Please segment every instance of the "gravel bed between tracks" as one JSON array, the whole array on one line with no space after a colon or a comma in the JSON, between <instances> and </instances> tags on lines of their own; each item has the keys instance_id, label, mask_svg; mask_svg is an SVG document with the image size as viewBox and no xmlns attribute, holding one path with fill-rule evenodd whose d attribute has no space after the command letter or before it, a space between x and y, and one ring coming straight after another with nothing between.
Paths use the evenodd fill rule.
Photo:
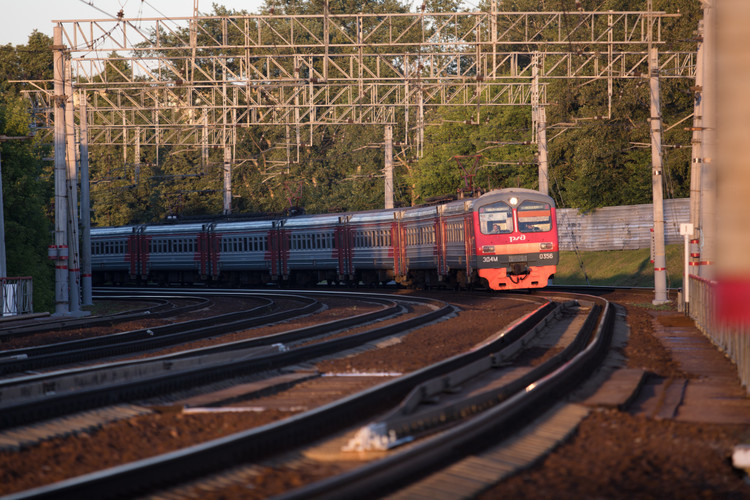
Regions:
<instances>
[{"instance_id":1,"label":"gravel bed between tracks","mask_svg":"<svg viewBox=\"0 0 750 500\"><path fill-rule=\"evenodd\" d=\"M736 443L750 442L750 430L746 426L697 424L645 418L616 410L593 411L583 422L575 435L546 458L540 466L511 478L486 493L482 498L750 498L750 487L739 472L731 467L731 450ZM169 410L153 415L110 424L97 431L47 442L19 452L0 452L0 493L7 493L170 450L286 417L290 413L273 410L260 413L186 415ZM448 349L464 349L504 326L509 320L500 313L487 323L487 310L499 299L483 295L420 293L457 304L463 309L458 318L433 325L421 340L418 330L390 347L318 364L318 368L327 372L410 371L449 355ZM652 294L617 292L604 297L627 307L631 336L624 350L628 367L641 368L665 378L689 378L652 334L651 313L641 305L650 302ZM316 468L258 468L247 484L216 492L214 498L265 498L339 471L347 465L323 464ZM522 314L523 306L515 302L510 319Z\"/></svg>"},{"instance_id":2,"label":"gravel bed between tracks","mask_svg":"<svg viewBox=\"0 0 750 500\"><path fill-rule=\"evenodd\" d=\"M57 330L25 337L11 339L0 344L0 352L7 350L81 339L159 326L198 319L205 317L235 312L240 307L253 308L263 303L258 299L250 297L238 298L216 296L211 299L212 303L210 306L182 315L178 318L149 318L147 314L143 314L143 319L116 323L111 326L98 326L65 330ZM178 307L195 302L190 299L173 299L172 302ZM134 304L125 302L122 309L127 310L124 306L130 306L134 309L147 304Z\"/></svg>"},{"instance_id":3,"label":"gravel bed between tracks","mask_svg":"<svg viewBox=\"0 0 750 500\"><path fill-rule=\"evenodd\" d=\"M178 408L163 408L158 413L112 423L92 432L84 432L65 438L56 438L17 452L0 452L0 494L14 492L173 450L287 417L294 412L275 411L210 414L181 414ZM483 294L462 296L438 294L435 298L452 301L464 309L456 318L429 326L424 332L417 330L403 337L391 347L363 352L355 356L319 365L320 371L393 372L410 371L465 350L538 306L525 300L494 298ZM290 390L301 391L308 408L324 404L347 393L312 397L304 384ZM349 394L383 381L383 378L372 378L364 384L352 384ZM294 321L296 327L317 322L316 315L304 321ZM339 309L335 314L353 314L351 309L333 306L329 311ZM356 304L356 315L366 311L362 304ZM491 321L486 321L489 310ZM286 484L284 479L278 484Z\"/></svg>"},{"instance_id":4,"label":"gravel bed between tracks","mask_svg":"<svg viewBox=\"0 0 750 500\"><path fill-rule=\"evenodd\" d=\"M293 329L302 328L314 324L334 321L379 310L383 306L365 302L356 303L336 298L318 299L325 304L326 309L311 316L295 317L289 320L269 325L188 342L180 345L134 356L129 356L123 359L140 359L163 355L215 345L221 343L227 343L266 336L276 333ZM299 306L298 302L281 299L276 301L282 310Z\"/></svg>"},{"instance_id":5,"label":"gravel bed between tracks","mask_svg":"<svg viewBox=\"0 0 750 500\"><path fill-rule=\"evenodd\" d=\"M733 468L731 462L732 447L741 443L750 443L750 427L739 425L699 424L648 418L613 409L594 411L585 418L572 438L553 452L538 466L508 479L480 496L481 500L504 498L548 499L553 498L599 499L666 498L712 498L731 499L750 498L750 483L743 473ZM691 378L690 374L683 371L653 334L652 315L644 305L652 300L653 292L619 292L603 295L607 300L621 304L627 309L627 320L631 330L628 343L624 350L628 368L641 368L664 378Z\"/></svg>"}]
</instances>

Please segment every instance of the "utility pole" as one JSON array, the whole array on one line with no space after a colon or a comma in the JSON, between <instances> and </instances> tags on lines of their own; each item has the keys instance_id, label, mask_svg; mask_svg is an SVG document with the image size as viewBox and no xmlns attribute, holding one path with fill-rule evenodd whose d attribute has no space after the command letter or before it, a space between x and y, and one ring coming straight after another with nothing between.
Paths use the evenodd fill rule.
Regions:
<instances>
[{"instance_id":1,"label":"utility pole","mask_svg":"<svg viewBox=\"0 0 750 500\"><path fill-rule=\"evenodd\" d=\"M393 160L393 134L392 125L385 125L385 150L384 171L385 175L384 186L385 191L384 196L384 209L390 209L394 208L394 183Z\"/></svg>"},{"instance_id":2,"label":"utility pole","mask_svg":"<svg viewBox=\"0 0 750 500\"><path fill-rule=\"evenodd\" d=\"M652 46L653 22L651 15L652 9L652 0L648 0L648 9L649 82L650 94L650 120L652 159L652 184L654 239L654 277L655 297L653 301L655 305L668 303L666 272L666 255L664 231L663 187L663 176L662 127L660 100L659 68L658 49Z\"/></svg>"},{"instance_id":3,"label":"utility pole","mask_svg":"<svg viewBox=\"0 0 750 500\"><path fill-rule=\"evenodd\" d=\"M546 109L540 102L539 79L539 54L535 53L532 58L532 118L534 134L538 149L538 191L545 195L549 195L547 142L546 127Z\"/></svg>"},{"instance_id":4,"label":"utility pole","mask_svg":"<svg viewBox=\"0 0 750 500\"><path fill-rule=\"evenodd\" d=\"M65 81L64 85L66 102L65 106L66 152L67 179L68 237L69 257L68 261L69 281L69 305L71 314L77 315L80 311L80 266L79 243L78 210L78 177L75 144L75 129L74 100L72 82L72 71L70 58L65 58Z\"/></svg>"},{"instance_id":5,"label":"utility pole","mask_svg":"<svg viewBox=\"0 0 750 500\"><path fill-rule=\"evenodd\" d=\"M81 197L80 204L82 227L81 261L82 295L82 305L88 306L93 304L92 291L92 275L90 229L90 203L88 151L88 138L87 101L86 93L82 91L79 95L80 123L80 164L81 186Z\"/></svg>"},{"instance_id":6,"label":"utility pole","mask_svg":"<svg viewBox=\"0 0 750 500\"><path fill-rule=\"evenodd\" d=\"M698 34L699 38L696 59L696 69L694 97L694 109L692 133L691 173L690 190L690 219L693 229L690 240L690 270L700 276L700 248L701 224L701 190L703 163L703 150L702 146L703 136L703 87L704 61L705 53L703 40L704 34L704 23L702 19L699 23ZM682 286L687 288L687 283Z\"/></svg>"},{"instance_id":7,"label":"utility pole","mask_svg":"<svg viewBox=\"0 0 750 500\"><path fill-rule=\"evenodd\" d=\"M49 257L55 261L55 315L69 315L68 274L67 210L67 194L66 185L67 177L65 155L65 114L64 105L65 101L64 88L64 53L65 47L62 42L62 25L54 26L53 40L54 60L54 166L55 192L55 244L50 247Z\"/></svg>"},{"instance_id":8,"label":"utility pole","mask_svg":"<svg viewBox=\"0 0 750 500\"><path fill-rule=\"evenodd\" d=\"M224 105L222 109L223 119L223 129L222 133L223 151L223 215L231 214L232 188L231 182L232 170L232 149L229 143L229 131L227 127L227 115L229 110L226 104L228 99L227 78L227 70L225 65L222 70L223 74L223 79L222 88ZM225 46L228 44L228 34L226 21L222 22L223 42ZM232 136L234 133L235 120L232 120Z\"/></svg>"},{"instance_id":9,"label":"utility pole","mask_svg":"<svg viewBox=\"0 0 750 500\"><path fill-rule=\"evenodd\" d=\"M715 261L715 230L716 150L716 99L718 95L716 88L715 72L716 62L714 58L717 53L716 46L715 12L714 2L704 1L704 51L705 63L703 67L704 75L703 100L703 156L701 180L701 254L699 270L701 278L710 279L714 278L713 265Z\"/></svg>"},{"instance_id":10,"label":"utility pole","mask_svg":"<svg viewBox=\"0 0 750 500\"><path fill-rule=\"evenodd\" d=\"M7 278L6 257L5 237L4 216L4 200L2 184L2 154L0 149L0 278ZM2 314L1 310L0 314Z\"/></svg>"}]
</instances>

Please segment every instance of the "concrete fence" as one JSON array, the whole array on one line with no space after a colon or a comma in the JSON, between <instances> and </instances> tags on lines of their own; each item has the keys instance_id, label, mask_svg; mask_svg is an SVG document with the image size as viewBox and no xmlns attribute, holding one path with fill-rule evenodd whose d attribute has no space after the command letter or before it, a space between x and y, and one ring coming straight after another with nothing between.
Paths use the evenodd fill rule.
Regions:
<instances>
[{"instance_id":1,"label":"concrete fence","mask_svg":"<svg viewBox=\"0 0 750 500\"><path fill-rule=\"evenodd\" d=\"M583 215L576 209L557 209L557 215L560 249L564 251L593 251L650 248L651 242L651 229L653 225L653 210L651 204L599 208ZM689 199L664 200L665 234L667 244L681 244L683 240L679 233L679 224L689 222Z\"/></svg>"}]
</instances>

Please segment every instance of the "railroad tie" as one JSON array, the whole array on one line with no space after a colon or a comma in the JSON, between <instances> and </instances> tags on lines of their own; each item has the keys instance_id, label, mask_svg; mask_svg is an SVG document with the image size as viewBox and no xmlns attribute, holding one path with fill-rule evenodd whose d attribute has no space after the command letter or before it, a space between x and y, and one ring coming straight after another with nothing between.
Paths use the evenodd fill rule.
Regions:
<instances>
[{"instance_id":1,"label":"railroad tie","mask_svg":"<svg viewBox=\"0 0 750 500\"><path fill-rule=\"evenodd\" d=\"M57 437L62 437L96 429L105 424L151 413L150 409L134 405L125 404L87 411L26 426L20 426L0 432L0 451L17 451Z\"/></svg>"},{"instance_id":2,"label":"railroad tie","mask_svg":"<svg viewBox=\"0 0 750 500\"><path fill-rule=\"evenodd\" d=\"M452 500L462 498L472 498L489 487L525 468L530 467L573 433L582 419L591 411L582 405L572 404L564 404L555 408L540 418L527 430L486 451L468 457L386 498L390 500L416 499L435 500Z\"/></svg>"}]
</instances>

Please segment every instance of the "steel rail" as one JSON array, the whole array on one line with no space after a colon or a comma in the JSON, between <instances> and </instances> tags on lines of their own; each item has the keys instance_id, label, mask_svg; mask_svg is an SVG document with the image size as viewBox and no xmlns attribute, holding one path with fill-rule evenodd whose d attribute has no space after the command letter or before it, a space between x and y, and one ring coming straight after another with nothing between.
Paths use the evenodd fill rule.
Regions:
<instances>
[{"instance_id":1,"label":"steel rail","mask_svg":"<svg viewBox=\"0 0 750 500\"><path fill-rule=\"evenodd\" d=\"M304 302L304 306L266 314L273 306L273 302L252 309L188 321L89 338L6 351L0 357L0 375L4 375L86 361L96 360L114 356L142 352L153 349L167 347L208 336L227 333L314 313L324 307L317 301L304 297L291 295L286 297Z\"/></svg>"},{"instance_id":2,"label":"steel rail","mask_svg":"<svg viewBox=\"0 0 750 500\"><path fill-rule=\"evenodd\" d=\"M210 300L194 297L194 303L183 306L175 307L167 298L161 299L152 297L148 300L159 301L156 306L143 308L106 315L74 318L53 318L47 317L41 320L34 320L34 324L10 325L6 328L0 329L0 343L16 338L32 335L53 330L63 330L99 326L111 326L118 323L139 319L143 319L144 315L150 318L160 318L183 314L203 308L210 304ZM118 300L140 300L134 297L117 297ZM103 297L95 296L95 299L112 299L115 297Z\"/></svg>"},{"instance_id":3,"label":"steel rail","mask_svg":"<svg viewBox=\"0 0 750 500\"><path fill-rule=\"evenodd\" d=\"M50 382L36 380L34 385L53 388L43 397L15 402L11 401L0 405L0 429L86 409L150 398L173 392L210 384L220 381L274 370L361 345L380 338L402 332L452 313L453 306L444 306L430 312L394 325L387 326L282 352L258 355L250 359L228 360L219 365L200 366L172 371L168 368L161 373L128 381L120 381L104 385L88 387L71 393L58 393ZM272 337L273 342L277 342L279 337ZM300 336L297 331L291 335ZM414 298L406 298L412 303ZM145 359L143 363L153 362Z\"/></svg>"},{"instance_id":4,"label":"steel rail","mask_svg":"<svg viewBox=\"0 0 750 500\"><path fill-rule=\"evenodd\" d=\"M394 411L367 425L372 433L371 437L378 440L378 446L388 445L388 447L407 441L417 434L427 431L434 432L436 428L444 427L486 410L498 404L539 380L568 361L584 348L589 339L601 310L601 306L595 305L586 316L586 320L579 330L579 334L560 352L516 379L501 386L480 392L472 396L462 398L446 405L434 404L434 398L442 393L455 390L469 380L495 368L504 366L531 343L535 334L549 322L540 323L537 328L522 337L513 340L509 339L510 344L503 350L487 358L476 361L462 368L419 385L410 394ZM555 314L553 319L558 319L564 312L579 304L575 300L564 304L558 310L560 314ZM416 409L425 401L431 402L420 410Z\"/></svg>"},{"instance_id":5,"label":"steel rail","mask_svg":"<svg viewBox=\"0 0 750 500\"><path fill-rule=\"evenodd\" d=\"M90 380L109 380L106 374L115 370L122 372L123 368L138 372L140 366L163 363L166 371L177 360L186 358L193 359L226 353L242 351L242 357L250 349L277 344L284 344L330 334L343 329L355 327L404 313L406 308L387 299L372 298L367 301L381 303L387 307L367 313L296 329L268 335L187 350L148 358L108 363L103 366L99 365L73 368L40 374L36 374L0 380L0 393L3 397L0 403L0 409L15 396L24 394L32 397L50 392L63 392L68 387L77 383L83 385Z\"/></svg>"},{"instance_id":6,"label":"steel rail","mask_svg":"<svg viewBox=\"0 0 750 500\"><path fill-rule=\"evenodd\" d=\"M512 435L521 427L553 406L596 369L605 357L613 335L615 315L614 308L609 302L603 299L592 297L599 312L595 325L588 322L582 329L582 339L575 342L587 345L563 365L544 375L498 405L444 432L381 460L375 461L347 473L308 485L278 497L279 500L308 499L323 498L327 499L376 498L392 492L449 464L457 459L479 451ZM588 343L587 338L593 333L593 339Z\"/></svg>"},{"instance_id":7,"label":"steel rail","mask_svg":"<svg viewBox=\"0 0 750 500\"><path fill-rule=\"evenodd\" d=\"M171 484L188 480L248 461L256 461L295 448L339 431L343 428L368 418L375 412L394 406L417 385L447 371L455 370L466 364L487 356L508 344L508 338L522 336L555 310L554 303L546 303L520 320L493 341L465 354L459 355L327 405L280 421L173 452L11 495L7 499L45 498L74 499L86 497L127 497ZM416 327L426 321L432 321L452 312L453 307L445 306L437 310L409 321L408 328ZM395 332L401 325L393 325L380 329ZM296 350L320 349L321 343ZM318 355L311 352L299 356L304 359ZM344 342L353 345L353 340L337 339L333 342ZM376 335L364 332L369 338L374 339Z\"/></svg>"}]
</instances>

